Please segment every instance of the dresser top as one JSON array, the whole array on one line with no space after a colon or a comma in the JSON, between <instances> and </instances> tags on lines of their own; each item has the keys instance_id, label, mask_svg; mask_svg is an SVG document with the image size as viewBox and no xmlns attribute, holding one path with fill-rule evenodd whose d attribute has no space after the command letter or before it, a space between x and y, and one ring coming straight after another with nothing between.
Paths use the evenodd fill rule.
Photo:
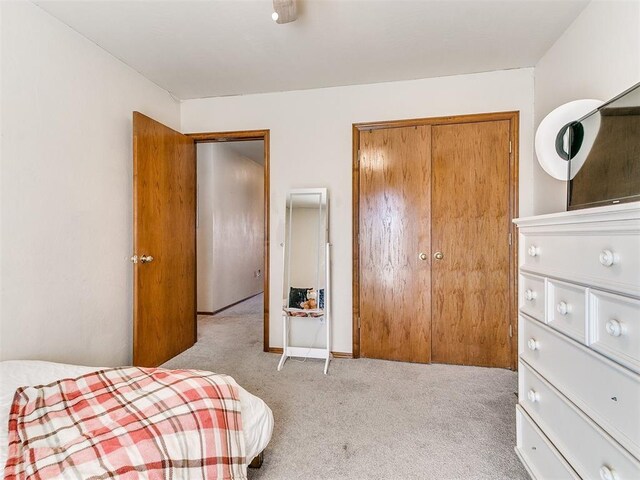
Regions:
<instances>
[{"instance_id":1,"label":"dresser top","mask_svg":"<svg viewBox=\"0 0 640 480\"><path fill-rule=\"evenodd\" d=\"M622 220L631 220L640 219L640 202L631 202L628 203L604 206L542 215L513 219L513 222L520 227L527 226L560 225L565 224Z\"/></svg>"}]
</instances>

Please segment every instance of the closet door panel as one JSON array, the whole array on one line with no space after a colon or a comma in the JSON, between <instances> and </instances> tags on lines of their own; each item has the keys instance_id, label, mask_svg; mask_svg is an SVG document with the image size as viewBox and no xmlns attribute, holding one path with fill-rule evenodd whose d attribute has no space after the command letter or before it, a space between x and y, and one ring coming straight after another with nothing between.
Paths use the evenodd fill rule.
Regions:
<instances>
[{"instance_id":1,"label":"closet door panel","mask_svg":"<svg viewBox=\"0 0 640 480\"><path fill-rule=\"evenodd\" d=\"M432 131L432 263L432 362L469 365L507 367L511 365L511 348L509 334L509 270L510 266L509 227L509 159L510 121L503 120L433 126Z\"/></svg>"},{"instance_id":2,"label":"closet door panel","mask_svg":"<svg viewBox=\"0 0 640 480\"><path fill-rule=\"evenodd\" d=\"M428 363L430 359L430 316L431 312L430 253L430 172L431 126L414 126L364 131L360 133L360 182L359 219L360 307L361 328L360 333L361 355L365 357L412 362Z\"/></svg>"}]
</instances>

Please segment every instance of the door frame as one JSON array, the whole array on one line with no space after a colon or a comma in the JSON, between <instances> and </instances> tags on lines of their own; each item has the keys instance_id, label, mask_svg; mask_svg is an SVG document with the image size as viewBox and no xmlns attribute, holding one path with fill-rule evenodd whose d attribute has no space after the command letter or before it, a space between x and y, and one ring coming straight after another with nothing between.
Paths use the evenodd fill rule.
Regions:
<instances>
[{"instance_id":1,"label":"door frame","mask_svg":"<svg viewBox=\"0 0 640 480\"><path fill-rule=\"evenodd\" d=\"M263 298L263 352L270 352L269 341L269 294L270 260L269 250L270 246L270 158L270 129L263 129L261 130L250 130L234 131L187 133L185 135L193 139L196 145L199 143L217 143L262 140L264 143L264 249Z\"/></svg>"},{"instance_id":2,"label":"door frame","mask_svg":"<svg viewBox=\"0 0 640 480\"><path fill-rule=\"evenodd\" d=\"M511 245L509 272L509 316L512 335L510 340L511 358L511 369L517 369L517 340L518 336L517 325L517 291L518 241L517 230L512 220L518 216L519 174L519 111L499 112L399 120L356 123L352 124L352 285L352 346L353 358L360 358L360 263L359 259L360 213L360 164L359 157L360 135L363 131L428 125L432 126L462 123L474 123L506 120L510 122L509 196L509 212Z\"/></svg>"}]
</instances>

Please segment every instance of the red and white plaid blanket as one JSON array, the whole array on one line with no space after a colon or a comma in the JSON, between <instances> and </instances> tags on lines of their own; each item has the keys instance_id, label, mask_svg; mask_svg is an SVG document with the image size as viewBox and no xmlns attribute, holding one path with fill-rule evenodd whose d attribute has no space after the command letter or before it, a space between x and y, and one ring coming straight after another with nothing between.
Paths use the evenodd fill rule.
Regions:
<instances>
[{"instance_id":1,"label":"red and white plaid blanket","mask_svg":"<svg viewBox=\"0 0 640 480\"><path fill-rule=\"evenodd\" d=\"M85 479L180 479L185 478L206 479L245 479L247 467L238 388L231 377L195 370L173 370L127 367L104 370L38 387L23 387L17 390L11 409L9 421L9 451L5 471L5 479L45 479L62 478Z\"/></svg>"}]
</instances>

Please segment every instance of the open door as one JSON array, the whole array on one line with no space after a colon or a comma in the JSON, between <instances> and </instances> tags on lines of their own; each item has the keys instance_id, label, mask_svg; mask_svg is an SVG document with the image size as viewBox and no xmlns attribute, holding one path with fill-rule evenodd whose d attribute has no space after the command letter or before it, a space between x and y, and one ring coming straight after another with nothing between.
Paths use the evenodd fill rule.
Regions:
<instances>
[{"instance_id":1,"label":"open door","mask_svg":"<svg viewBox=\"0 0 640 480\"><path fill-rule=\"evenodd\" d=\"M134 235L134 299L133 362L135 366L157 366L193 345L196 340L196 156L194 140L165 126L138 112L133 112L133 157L134 179L133 183Z\"/></svg>"}]
</instances>

